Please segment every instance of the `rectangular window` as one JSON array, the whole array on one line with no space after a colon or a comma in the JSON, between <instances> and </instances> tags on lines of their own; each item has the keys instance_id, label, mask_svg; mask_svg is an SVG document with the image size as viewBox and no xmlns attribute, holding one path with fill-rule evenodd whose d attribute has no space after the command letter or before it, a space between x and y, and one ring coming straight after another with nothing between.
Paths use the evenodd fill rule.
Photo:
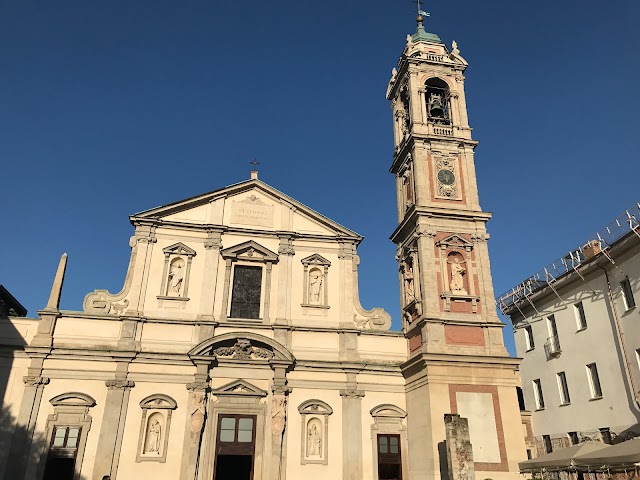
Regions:
<instances>
[{"instance_id":1,"label":"rectangular window","mask_svg":"<svg viewBox=\"0 0 640 480\"><path fill-rule=\"evenodd\" d=\"M579 441L578 433L574 431L575 432L568 432L568 435L570 439L572 445L576 445L580 442Z\"/></svg>"},{"instance_id":2,"label":"rectangular window","mask_svg":"<svg viewBox=\"0 0 640 480\"><path fill-rule=\"evenodd\" d=\"M524 327L525 333L526 347L527 351L533 350L535 348L535 344L531 325L528 325Z\"/></svg>"},{"instance_id":3,"label":"rectangular window","mask_svg":"<svg viewBox=\"0 0 640 480\"><path fill-rule=\"evenodd\" d=\"M612 443L612 437L611 432L609 427L599 428L603 443L611 445Z\"/></svg>"},{"instance_id":4,"label":"rectangular window","mask_svg":"<svg viewBox=\"0 0 640 480\"><path fill-rule=\"evenodd\" d=\"M587 328L587 324L583 304L582 302L577 302L579 303L574 304L574 308L576 317L577 327L578 330L583 330Z\"/></svg>"},{"instance_id":5,"label":"rectangular window","mask_svg":"<svg viewBox=\"0 0 640 480\"><path fill-rule=\"evenodd\" d=\"M262 268L260 267L237 265L234 269L233 285L230 316L233 318L256 319L260 319L260 306L262 275Z\"/></svg>"},{"instance_id":6,"label":"rectangular window","mask_svg":"<svg viewBox=\"0 0 640 480\"><path fill-rule=\"evenodd\" d=\"M557 375L557 379L559 391L560 395L561 405L565 405L570 403L570 397L565 372L558 372Z\"/></svg>"},{"instance_id":7,"label":"rectangular window","mask_svg":"<svg viewBox=\"0 0 640 480\"><path fill-rule=\"evenodd\" d=\"M598 373L597 368L595 363L586 365L587 372L591 393L591 398L598 398L602 397L602 391L601 387Z\"/></svg>"},{"instance_id":8,"label":"rectangular window","mask_svg":"<svg viewBox=\"0 0 640 480\"><path fill-rule=\"evenodd\" d=\"M552 453L553 449L551 439L549 435L543 435L543 440L545 451L545 453Z\"/></svg>"},{"instance_id":9,"label":"rectangular window","mask_svg":"<svg viewBox=\"0 0 640 480\"><path fill-rule=\"evenodd\" d=\"M620 284L625 304L627 310L634 308L636 305L631 286L629 279L625 278Z\"/></svg>"},{"instance_id":10,"label":"rectangular window","mask_svg":"<svg viewBox=\"0 0 640 480\"><path fill-rule=\"evenodd\" d=\"M44 480L73 480L75 473L75 465L76 457L81 430L80 426L56 426L53 431L45 468Z\"/></svg>"},{"instance_id":11,"label":"rectangular window","mask_svg":"<svg viewBox=\"0 0 640 480\"><path fill-rule=\"evenodd\" d=\"M400 441L400 436L396 434L379 434L377 438L378 470L378 480L402 480Z\"/></svg>"},{"instance_id":12,"label":"rectangular window","mask_svg":"<svg viewBox=\"0 0 640 480\"><path fill-rule=\"evenodd\" d=\"M535 379L537 380L533 380L533 385L534 393L536 404L536 408L537 410L541 410L545 408L544 400L543 395L541 383L541 379Z\"/></svg>"}]
</instances>

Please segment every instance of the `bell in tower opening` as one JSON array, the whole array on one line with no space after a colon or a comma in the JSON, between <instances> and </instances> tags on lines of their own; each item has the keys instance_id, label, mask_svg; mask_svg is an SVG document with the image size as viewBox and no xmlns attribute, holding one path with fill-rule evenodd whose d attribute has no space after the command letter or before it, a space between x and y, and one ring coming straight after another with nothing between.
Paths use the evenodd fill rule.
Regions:
<instances>
[{"instance_id":1,"label":"bell in tower opening","mask_svg":"<svg viewBox=\"0 0 640 480\"><path fill-rule=\"evenodd\" d=\"M449 125L451 124L449 103L450 97L448 86L444 81L437 78L431 78L425 82L428 120L434 123Z\"/></svg>"}]
</instances>

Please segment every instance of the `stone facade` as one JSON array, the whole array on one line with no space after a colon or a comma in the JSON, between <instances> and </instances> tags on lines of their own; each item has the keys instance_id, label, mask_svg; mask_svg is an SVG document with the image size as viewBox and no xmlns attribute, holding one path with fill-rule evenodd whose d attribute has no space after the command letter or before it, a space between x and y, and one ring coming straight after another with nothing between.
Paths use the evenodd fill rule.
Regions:
<instances>
[{"instance_id":1,"label":"stone facade","mask_svg":"<svg viewBox=\"0 0 640 480\"><path fill-rule=\"evenodd\" d=\"M74 479L174 478L184 480L238 479L333 478L348 480L395 478L423 480L447 477L450 465L497 480L517 477L518 463L526 458L516 391L518 361L507 356L494 306L485 225L490 216L479 207L473 162L474 142L467 121L462 74L467 65L456 46L450 51L421 25L409 40L389 86L388 97L394 105L395 154L391 171L397 176L399 225L391 238L397 244L403 315L402 331L390 331L391 317L384 309L363 309L358 296L359 236L259 180L256 173L247 181L132 216L131 257L121 292L96 290L86 295L82 312L58 310L67 259L62 257L47 306L36 319L2 318L5 418L12 419L1 440L12 448L0 449L0 468L5 478L39 480L64 466ZM452 435L462 442L464 465L447 461ZM460 435L445 429L445 414L466 428Z\"/></svg>"}]
</instances>

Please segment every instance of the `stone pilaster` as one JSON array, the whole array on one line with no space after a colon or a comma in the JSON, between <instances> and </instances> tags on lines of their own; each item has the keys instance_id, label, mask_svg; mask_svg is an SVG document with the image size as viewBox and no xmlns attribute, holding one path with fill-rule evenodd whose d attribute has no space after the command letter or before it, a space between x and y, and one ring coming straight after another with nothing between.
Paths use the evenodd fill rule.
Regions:
<instances>
[{"instance_id":1,"label":"stone pilaster","mask_svg":"<svg viewBox=\"0 0 640 480\"><path fill-rule=\"evenodd\" d=\"M92 478L96 480L102 480L106 475L115 480L117 471L128 404L130 389L135 386L134 382L125 380L107 380L105 384L108 390L104 406L104 411L100 429L97 451Z\"/></svg>"},{"instance_id":2,"label":"stone pilaster","mask_svg":"<svg viewBox=\"0 0 640 480\"><path fill-rule=\"evenodd\" d=\"M356 377L356 373L347 373L347 383L345 389L340 390L340 394L342 398L342 421L343 465L343 480L361 480L363 476L362 451L362 409L361 400L365 393L357 388Z\"/></svg>"},{"instance_id":3,"label":"stone pilaster","mask_svg":"<svg viewBox=\"0 0 640 480\"><path fill-rule=\"evenodd\" d=\"M207 394L209 390L209 385L205 375L205 379L196 379L196 381L186 385L189 395L187 407L187 419L185 427L184 442L182 452L182 463L181 467L180 480L196 480L196 468L198 461L204 428L207 415ZM197 373L195 377L201 377Z\"/></svg>"},{"instance_id":4,"label":"stone pilaster","mask_svg":"<svg viewBox=\"0 0 640 480\"><path fill-rule=\"evenodd\" d=\"M16 420L16 428L13 434L8 460L3 478L10 479L23 479L28 463L31 448L36 421L41 403L44 387L49 383L50 379L42 376L31 375L23 377L25 386L21 404L18 416Z\"/></svg>"},{"instance_id":5,"label":"stone pilaster","mask_svg":"<svg viewBox=\"0 0 640 480\"><path fill-rule=\"evenodd\" d=\"M293 258L295 251L293 244L293 238L289 235L280 236L278 252L280 259L280 264L278 268L278 289L276 313L276 320L278 324L287 325L290 323L291 315L291 303L292 305L291 293ZM268 312L264 312L266 318ZM267 303L267 299L265 299L265 304Z\"/></svg>"},{"instance_id":6,"label":"stone pilaster","mask_svg":"<svg viewBox=\"0 0 640 480\"><path fill-rule=\"evenodd\" d=\"M217 273L220 256L219 252L222 247L220 231L211 230L207 232L207 237L204 242L205 251L204 262L204 271L209 273L203 276L203 283L202 285L198 319L206 320L214 320L214 314L213 310L218 277Z\"/></svg>"}]
</instances>

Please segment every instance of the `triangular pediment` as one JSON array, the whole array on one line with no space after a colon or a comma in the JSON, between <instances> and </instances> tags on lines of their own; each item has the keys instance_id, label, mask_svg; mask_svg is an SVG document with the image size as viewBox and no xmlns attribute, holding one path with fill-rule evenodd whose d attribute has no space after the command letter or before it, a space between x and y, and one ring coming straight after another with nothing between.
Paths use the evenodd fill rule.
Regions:
<instances>
[{"instance_id":1,"label":"triangular pediment","mask_svg":"<svg viewBox=\"0 0 640 480\"><path fill-rule=\"evenodd\" d=\"M251 240L234 246L221 250L221 256L224 258L231 258L252 261L267 261L276 262L278 259L278 255L255 241Z\"/></svg>"},{"instance_id":2,"label":"triangular pediment","mask_svg":"<svg viewBox=\"0 0 640 480\"><path fill-rule=\"evenodd\" d=\"M362 239L360 235L323 215L259 180L253 179L200 195L144 211L131 216L132 223L142 222L146 220L161 221L165 224L175 223L206 227L222 226L227 228L248 229L267 231L290 231L298 233L346 238L350 238L358 241Z\"/></svg>"},{"instance_id":3,"label":"triangular pediment","mask_svg":"<svg viewBox=\"0 0 640 480\"><path fill-rule=\"evenodd\" d=\"M163 249L163 253L168 254L182 255L189 256L195 256L197 252L184 244L180 242L177 243Z\"/></svg>"},{"instance_id":4,"label":"triangular pediment","mask_svg":"<svg viewBox=\"0 0 640 480\"><path fill-rule=\"evenodd\" d=\"M447 246L468 247L472 247L473 243L461 236L456 234L452 234L436 242L436 246L440 247L441 246Z\"/></svg>"},{"instance_id":5,"label":"triangular pediment","mask_svg":"<svg viewBox=\"0 0 640 480\"><path fill-rule=\"evenodd\" d=\"M316 265L331 266L331 262L325 258L318 254L313 254L301 260L302 264L305 265Z\"/></svg>"},{"instance_id":6,"label":"triangular pediment","mask_svg":"<svg viewBox=\"0 0 640 480\"><path fill-rule=\"evenodd\" d=\"M265 397L268 393L264 390L242 379L237 380L224 385L216 389L212 389L212 394L218 396L254 396Z\"/></svg>"}]
</instances>

